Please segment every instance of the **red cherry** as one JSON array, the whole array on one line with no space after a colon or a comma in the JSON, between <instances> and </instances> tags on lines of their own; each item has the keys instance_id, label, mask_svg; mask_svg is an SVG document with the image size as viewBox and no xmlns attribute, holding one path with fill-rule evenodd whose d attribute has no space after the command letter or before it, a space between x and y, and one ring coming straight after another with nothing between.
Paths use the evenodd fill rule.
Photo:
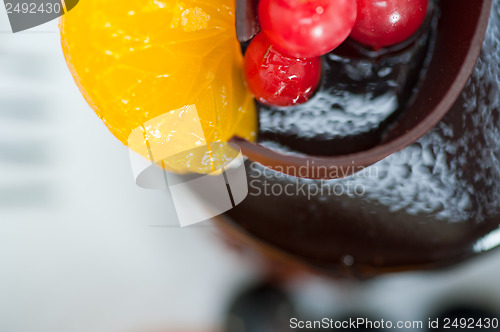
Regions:
<instances>
[{"instance_id":1,"label":"red cherry","mask_svg":"<svg viewBox=\"0 0 500 332\"><path fill-rule=\"evenodd\" d=\"M422 24L426 17L429 0L357 0L358 10L356 23L350 37L363 44L374 47L376 49L383 47L394 45L406 40L416 32Z\"/></svg>"},{"instance_id":2,"label":"red cherry","mask_svg":"<svg viewBox=\"0 0 500 332\"><path fill-rule=\"evenodd\" d=\"M263 33L259 33L251 42L246 52L244 60L244 72L248 87L258 100L264 103L279 106L289 106L306 102L313 94L319 82L321 74L321 61L319 57L311 58L293 58L282 54L273 46Z\"/></svg>"},{"instance_id":3,"label":"red cherry","mask_svg":"<svg viewBox=\"0 0 500 332\"><path fill-rule=\"evenodd\" d=\"M273 44L283 53L295 57L313 57L325 54L337 47L348 37L356 21L356 0L260 0L258 11L260 25L262 30Z\"/></svg>"}]
</instances>

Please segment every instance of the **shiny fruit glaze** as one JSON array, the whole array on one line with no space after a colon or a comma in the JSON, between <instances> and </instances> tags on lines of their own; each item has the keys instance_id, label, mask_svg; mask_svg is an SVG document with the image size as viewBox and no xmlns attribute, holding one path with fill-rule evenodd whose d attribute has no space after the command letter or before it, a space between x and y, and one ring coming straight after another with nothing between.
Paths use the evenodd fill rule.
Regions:
<instances>
[{"instance_id":1,"label":"shiny fruit glaze","mask_svg":"<svg viewBox=\"0 0 500 332\"><path fill-rule=\"evenodd\" d=\"M260 25L262 30L273 44L283 53L296 57L313 57L325 54L337 47L348 37L355 23L356 17L356 0L260 0L258 11Z\"/></svg>"},{"instance_id":2,"label":"shiny fruit glaze","mask_svg":"<svg viewBox=\"0 0 500 332\"><path fill-rule=\"evenodd\" d=\"M357 0L358 11L356 23L351 33L351 37L358 42L372 47L376 49L397 44L404 41L410 37L420 28L426 17L429 0Z\"/></svg>"},{"instance_id":3,"label":"shiny fruit glaze","mask_svg":"<svg viewBox=\"0 0 500 332\"><path fill-rule=\"evenodd\" d=\"M246 52L244 62L244 72L248 86L250 90L260 102L280 106L290 106L306 102L314 93L319 81L321 74L321 61L319 57L311 58L294 58L286 56L281 53L274 47L263 33L259 33L251 42Z\"/></svg>"}]
</instances>

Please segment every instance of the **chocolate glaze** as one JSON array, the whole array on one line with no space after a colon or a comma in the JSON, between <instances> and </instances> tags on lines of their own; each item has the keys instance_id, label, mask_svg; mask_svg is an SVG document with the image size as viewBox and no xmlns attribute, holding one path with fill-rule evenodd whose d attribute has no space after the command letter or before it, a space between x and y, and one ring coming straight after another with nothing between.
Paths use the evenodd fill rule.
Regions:
<instances>
[{"instance_id":1,"label":"chocolate glaze","mask_svg":"<svg viewBox=\"0 0 500 332\"><path fill-rule=\"evenodd\" d=\"M364 275L390 270L443 266L466 258L499 245L500 201L500 0L495 0L480 57L466 86L448 113L438 125L415 143L354 175L343 179L326 181L301 179L275 172L255 162L248 162L249 195L242 204L227 213L226 221L242 233L257 239L272 250L288 253L297 261L303 261L328 273ZM313 195L309 197L300 188L315 188L336 189L336 194ZM285 190L286 185L292 194L264 195L265 187ZM431 71L428 75L439 75Z\"/></svg>"}]
</instances>

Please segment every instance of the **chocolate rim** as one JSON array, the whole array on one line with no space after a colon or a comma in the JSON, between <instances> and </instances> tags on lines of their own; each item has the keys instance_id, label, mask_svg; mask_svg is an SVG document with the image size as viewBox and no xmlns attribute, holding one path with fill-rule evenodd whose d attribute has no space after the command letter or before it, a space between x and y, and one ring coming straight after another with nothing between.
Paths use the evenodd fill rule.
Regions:
<instances>
[{"instance_id":1,"label":"chocolate rim","mask_svg":"<svg viewBox=\"0 0 500 332\"><path fill-rule=\"evenodd\" d=\"M461 263L465 263L463 259L479 255L477 253L471 254L461 253L453 257L445 262L441 261L431 261L423 263L400 265L376 266L356 263L354 266L339 265L336 269L329 268L320 262L311 261L307 258L293 253L288 252L266 241L259 237L256 237L240 226L231 221L231 218L225 215L221 215L213 219L218 235L229 243L237 243L238 247L244 251L249 253L254 262L267 269L266 271L272 275L282 275L286 278L290 276L309 275L315 275L341 279L352 278L360 280L373 278L383 274L407 272L412 271L427 271L444 270ZM500 251L500 246L486 252L482 252L481 255L491 255L492 253Z\"/></svg>"},{"instance_id":2,"label":"chocolate rim","mask_svg":"<svg viewBox=\"0 0 500 332\"><path fill-rule=\"evenodd\" d=\"M442 14L438 24L438 31L435 51L427 71L435 75L426 75L414 101L397 122L396 126L386 133L385 138L376 146L364 151L348 154L329 157L319 156L299 156L283 154L269 149L257 143L253 143L239 137L233 137L231 141L240 147L244 155L251 160L262 164L267 167L290 175L297 176L297 170L306 170L307 178L314 179L332 179L350 175L381 160L391 154L407 147L424 135L440 121L456 101L471 75L480 53L487 28L493 0L457 0L440 2Z\"/></svg>"}]
</instances>

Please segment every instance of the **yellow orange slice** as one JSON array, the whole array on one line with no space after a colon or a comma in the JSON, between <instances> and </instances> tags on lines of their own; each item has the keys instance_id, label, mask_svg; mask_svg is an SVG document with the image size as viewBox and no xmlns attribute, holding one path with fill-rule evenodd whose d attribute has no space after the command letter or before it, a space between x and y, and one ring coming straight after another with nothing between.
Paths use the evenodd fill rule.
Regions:
<instances>
[{"instance_id":1,"label":"yellow orange slice","mask_svg":"<svg viewBox=\"0 0 500 332\"><path fill-rule=\"evenodd\" d=\"M245 86L241 68L242 58L235 32L235 0L86 0L61 18L60 27L63 51L70 69L85 99L114 135L126 145L132 131L168 112L194 106L197 111L206 142L223 142L236 135L252 140L256 137L257 121L252 97ZM194 147L195 141L176 141L177 149L185 144L186 151ZM174 129L178 132L186 134L192 130L190 126L183 127L181 120Z\"/></svg>"}]
</instances>

